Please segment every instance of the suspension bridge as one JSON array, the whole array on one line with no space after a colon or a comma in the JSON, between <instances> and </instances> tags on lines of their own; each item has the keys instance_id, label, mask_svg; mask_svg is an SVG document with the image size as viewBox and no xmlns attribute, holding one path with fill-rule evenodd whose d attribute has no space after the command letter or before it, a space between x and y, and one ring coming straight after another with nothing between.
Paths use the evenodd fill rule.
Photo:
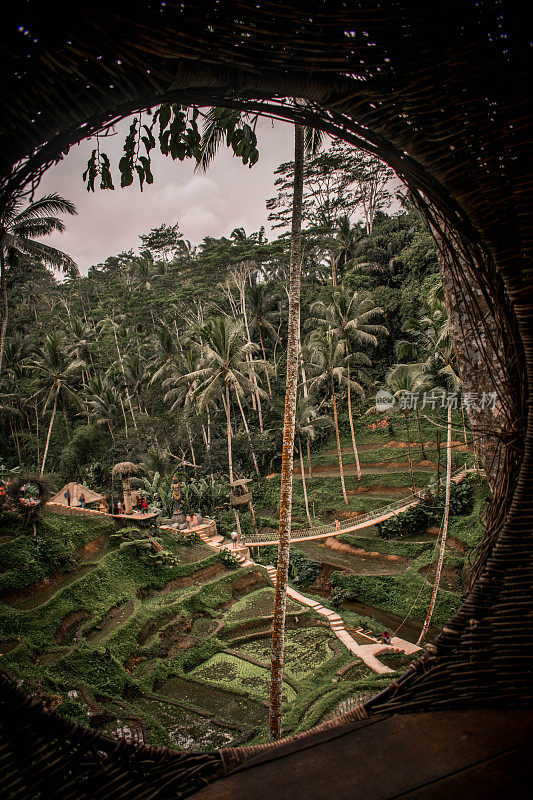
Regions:
<instances>
[{"instance_id":1,"label":"suspension bridge","mask_svg":"<svg viewBox=\"0 0 533 800\"><path fill-rule=\"evenodd\" d=\"M417 505L427 496L428 492L434 491L438 485L443 486L446 479L441 480L415 491L391 504L343 522L329 523L321 526L304 528L291 531L291 541L306 541L320 539L360 530L375 525L401 513ZM262 534L246 534L242 545L250 547L277 545L279 541L271 532ZM451 482L460 483L469 472L474 471L465 464L452 474Z\"/></svg>"}]
</instances>

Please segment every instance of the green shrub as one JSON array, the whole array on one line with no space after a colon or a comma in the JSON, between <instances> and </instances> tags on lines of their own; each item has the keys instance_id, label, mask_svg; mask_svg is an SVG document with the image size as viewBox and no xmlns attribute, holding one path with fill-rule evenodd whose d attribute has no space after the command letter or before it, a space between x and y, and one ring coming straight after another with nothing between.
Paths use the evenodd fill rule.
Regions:
<instances>
[{"instance_id":1,"label":"green shrub","mask_svg":"<svg viewBox=\"0 0 533 800\"><path fill-rule=\"evenodd\" d=\"M239 565L239 564L234 555L229 549L223 548L218 551L218 557L221 562L227 567L231 569L236 569Z\"/></svg>"},{"instance_id":2,"label":"green shrub","mask_svg":"<svg viewBox=\"0 0 533 800\"><path fill-rule=\"evenodd\" d=\"M290 553L289 570L289 580L296 585L304 586L313 583L320 571L320 563L317 561L308 557L295 549L291 549ZM275 565L277 562L277 548L274 544L269 546L258 548L259 553L255 560L259 563L267 565Z\"/></svg>"}]
</instances>

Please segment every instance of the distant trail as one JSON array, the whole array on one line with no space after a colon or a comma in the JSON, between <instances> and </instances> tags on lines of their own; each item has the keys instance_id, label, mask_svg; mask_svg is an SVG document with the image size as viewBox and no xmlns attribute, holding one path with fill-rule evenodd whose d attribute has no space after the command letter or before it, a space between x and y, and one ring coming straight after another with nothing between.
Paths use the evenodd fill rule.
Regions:
<instances>
[{"instance_id":1,"label":"distant trail","mask_svg":"<svg viewBox=\"0 0 533 800\"><path fill-rule=\"evenodd\" d=\"M432 484L401 499L396 502L343 523L338 528L334 522L314 528L308 528L291 531L291 541L306 541L325 538L335 535L357 531L375 525L401 513L418 504L429 489L435 488L436 484ZM266 534L248 534L244 541L244 546L265 546L278 544L278 539L272 539L272 533ZM452 479L454 483L460 482L470 470L465 465L453 474ZM443 485L442 479L439 484Z\"/></svg>"}]
</instances>

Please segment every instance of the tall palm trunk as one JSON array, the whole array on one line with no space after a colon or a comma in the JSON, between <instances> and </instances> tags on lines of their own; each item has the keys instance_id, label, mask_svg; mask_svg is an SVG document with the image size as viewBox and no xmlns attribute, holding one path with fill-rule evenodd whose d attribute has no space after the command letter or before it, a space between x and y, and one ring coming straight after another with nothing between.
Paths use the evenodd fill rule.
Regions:
<instances>
[{"instance_id":1,"label":"tall palm trunk","mask_svg":"<svg viewBox=\"0 0 533 800\"><path fill-rule=\"evenodd\" d=\"M249 427L247 421L237 389L237 388L234 384L234 390L238 405L240 410L248 440L253 460L255 470L257 475L260 475L258 464L255 452L253 448Z\"/></svg>"},{"instance_id":2,"label":"tall palm trunk","mask_svg":"<svg viewBox=\"0 0 533 800\"><path fill-rule=\"evenodd\" d=\"M283 434L279 526L279 541L275 591L272 643L269 730L271 741L281 737L282 721L284 638L289 561L292 501L292 476L293 468L299 344L300 338L301 235L304 147L304 128L300 125L295 125L294 180L290 253L289 306L286 389Z\"/></svg>"},{"instance_id":3,"label":"tall palm trunk","mask_svg":"<svg viewBox=\"0 0 533 800\"><path fill-rule=\"evenodd\" d=\"M307 443L307 448L308 468L308 477L311 478L313 477L312 472L311 456L309 439L308 439L306 445Z\"/></svg>"},{"instance_id":4,"label":"tall palm trunk","mask_svg":"<svg viewBox=\"0 0 533 800\"><path fill-rule=\"evenodd\" d=\"M406 410L405 415L406 428L408 447L408 458L410 475L411 485L412 492L414 493L414 482L412 462L411 451L411 444L409 422L409 412Z\"/></svg>"},{"instance_id":5,"label":"tall palm trunk","mask_svg":"<svg viewBox=\"0 0 533 800\"><path fill-rule=\"evenodd\" d=\"M260 343L262 351L263 358L266 363L267 361L266 354L263 341L262 332L262 326L260 318L258 323ZM267 383L269 397L272 397L271 386L269 377L267 369L265 372Z\"/></svg>"},{"instance_id":6,"label":"tall palm trunk","mask_svg":"<svg viewBox=\"0 0 533 800\"><path fill-rule=\"evenodd\" d=\"M39 464L40 458L40 452L39 443L40 439L39 428L39 417L37 403L37 399L35 399L34 404L35 417L36 429L36 433L35 437L37 454L37 465Z\"/></svg>"},{"instance_id":7,"label":"tall palm trunk","mask_svg":"<svg viewBox=\"0 0 533 800\"><path fill-rule=\"evenodd\" d=\"M186 423L185 423L188 435L190 451L191 451L192 463L194 468L196 468L196 462L195 453L193 445L193 440L191 430L189 425L187 421Z\"/></svg>"},{"instance_id":8,"label":"tall palm trunk","mask_svg":"<svg viewBox=\"0 0 533 800\"><path fill-rule=\"evenodd\" d=\"M0 249L0 300L2 308L0 331L0 374L2 370L2 365L8 321L8 297L7 292L6 269L5 259L3 251Z\"/></svg>"},{"instance_id":9,"label":"tall palm trunk","mask_svg":"<svg viewBox=\"0 0 533 800\"><path fill-rule=\"evenodd\" d=\"M419 443L420 441L422 459L426 459L426 453L422 436L421 425L420 414L418 410L416 410L416 415L418 427L419 437Z\"/></svg>"},{"instance_id":10,"label":"tall palm trunk","mask_svg":"<svg viewBox=\"0 0 533 800\"><path fill-rule=\"evenodd\" d=\"M450 507L451 479L451 473L452 451L451 443L452 439L452 410L451 403L448 407L448 414L447 425L448 423L446 454L447 454L446 469L446 478L445 501L440 549L433 590L427 615L420 635L417 644L420 644L429 626L433 613L439 588L440 580L445 553Z\"/></svg>"},{"instance_id":11,"label":"tall palm trunk","mask_svg":"<svg viewBox=\"0 0 533 800\"><path fill-rule=\"evenodd\" d=\"M16 424L14 428L11 418L9 421L11 432L12 439L15 441L17 453L18 458L19 466L22 467L22 463L18 435L16 429Z\"/></svg>"},{"instance_id":12,"label":"tall palm trunk","mask_svg":"<svg viewBox=\"0 0 533 800\"><path fill-rule=\"evenodd\" d=\"M125 426L125 431L126 441L128 438L128 428L126 415L121 395L119 393L119 399Z\"/></svg>"},{"instance_id":13,"label":"tall palm trunk","mask_svg":"<svg viewBox=\"0 0 533 800\"><path fill-rule=\"evenodd\" d=\"M58 396L58 391L56 390L52 411L51 417L49 425L48 430L43 458L40 470L40 474L43 475L47 456L51 435L52 430L56 413Z\"/></svg>"},{"instance_id":14,"label":"tall palm trunk","mask_svg":"<svg viewBox=\"0 0 533 800\"><path fill-rule=\"evenodd\" d=\"M350 381L350 373L349 364L347 361L347 368L348 390L347 394L348 404L348 414L350 426L353 449L355 460L358 481L361 481L361 470L355 438L355 433L352 414L351 392ZM346 343L346 355L349 356L348 347Z\"/></svg>"},{"instance_id":15,"label":"tall palm trunk","mask_svg":"<svg viewBox=\"0 0 533 800\"><path fill-rule=\"evenodd\" d=\"M306 484L305 469L304 465L303 456L301 437L298 437L298 445L299 449L300 465L302 481L303 490L306 513L309 523L310 527L313 526L309 510L307 490Z\"/></svg>"},{"instance_id":16,"label":"tall palm trunk","mask_svg":"<svg viewBox=\"0 0 533 800\"><path fill-rule=\"evenodd\" d=\"M258 415L258 419L261 433L264 433L263 423L262 408L258 385L257 376L252 361L252 357L250 353L246 354L250 362L250 375L253 385L253 390L256 400ZM243 282L242 286L241 297L241 304L248 343L251 345L252 343L248 322L246 307L245 287Z\"/></svg>"},{"instance_id":17,"label":"tall palm trunk","mask_svg":"<svg viewBox=\"0 0 533 800\"><path fill-rule=\"evenodd\" d=\"M437 430L437 475L436 496L437 504L438 506L438 502L440 495L440 476L441 454L441 437L440 430Z\"/></svg>"},{"instance_id":18,"label":"tall palm trunk","mask_svg":"<svg viewBox=\"0 0 533 800\"><path fill-rule=\"evenodd\" d=\"M113 330L116 346L119 361L124 380L125 390L126 395L135 430L137 429L137 425L135 416L132 405L131 398L127 384L125 370L123 361L115 328L113 324Z\"/></svg>"},{"instance_id":19,"label":"tall palm trunk","mask_svg":"<svg viewBox=\"0 0 533 800\"><path fill-rule=\"evenodd\" d=\"M333 379L331 376L331 385L334 417L337 445L339 464L340 477L344 501L347 506L348 504L348 500L346 492L344 477L342 458L342 454L338 421L337 407L335 393L335 389Z\"/></svg>"},{"instance_id":20,"label":"tall palm trunk","mask_svg":"<svg viewBox=\"0 0 533 800\"><path fill-rule=\"evenodd\" d=\"M231 426L229 385L226 382L225 391L225 400L224 405L226 414L227 428L228 465L229 479L230 485L234 483L232 453L232 431ZM235 513L237 531L240 538L241 534L241 530L239 514L236 508L234 508L234 515Z\"/></svg>"}]
</instances>

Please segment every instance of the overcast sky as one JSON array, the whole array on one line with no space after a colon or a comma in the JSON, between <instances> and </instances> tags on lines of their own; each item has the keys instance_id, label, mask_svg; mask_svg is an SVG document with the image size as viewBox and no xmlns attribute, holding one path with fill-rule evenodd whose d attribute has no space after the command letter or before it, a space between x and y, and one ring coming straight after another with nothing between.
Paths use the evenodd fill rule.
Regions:
<instances>
[{"instance_id":1,"label":"overcast sky","mask_svg":"<svg viewBox=\"0 0 533 800\"><path fill-rule=\"evenodd\" d=\"M137 180L132 186L121 189L117 166L129 122L125 120L117 128L118 134L103 141L101 147L109 156L115 167L113 174L116 190L88 193L82 180L82 174L95 143L85 141L73 148L60 164L48 170L37 191L36 198L54 191L74 202L78 210L78 217L65 217L67 228L63 234L47 237L43 241L68 253L78 264L81 273L85 274L90 266L122 251L140 247L139 236L160 225L178 223L185 238L197 245L205 236L229 236L235 227L244 227L248 234L264 225L269 232L265 200L275 194L273 173L278 164L292 159L293 139L292 125L263 119L258 123L259 161L251 170L223 146L207 173L195 173L193 162L175 162L152 151L154 183L140 192Z\"/></svg>"}]
</instances>

